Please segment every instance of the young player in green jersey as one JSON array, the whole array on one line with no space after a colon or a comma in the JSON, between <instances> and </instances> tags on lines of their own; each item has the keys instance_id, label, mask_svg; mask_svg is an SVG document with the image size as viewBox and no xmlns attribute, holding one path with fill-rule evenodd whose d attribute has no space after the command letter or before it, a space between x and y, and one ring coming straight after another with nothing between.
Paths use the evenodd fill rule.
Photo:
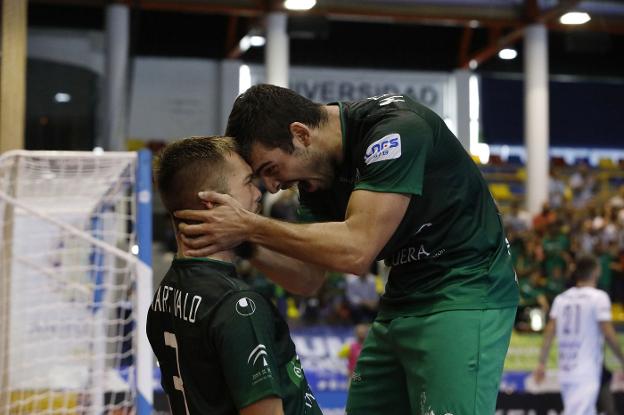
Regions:
<instances>
[{"instance_id":1,"label":"young player in green jersey","mask_svg":"<svg viewBox=\"0 0 624 415\"><path fill-rule=\"evenodd\" d=\"M203 255L248 241L260 246L251 262L289 290L304 294L314 292L323 282L325 269L363 275L374 260L385 260L391 270L376 320L365 343L352 379L347 407L349 415L387 414L390 409L400 414L426 414L483 415L494 413L498 388L518 301L518 289L497 207L478 169L439 116L403 95L383 95L359 101L319 105L289 90L269 85L256 85L237 98L229 118L227 132L236 138L243 155L271 192L298 184L304 220L315 223L297 224L276 221L243 210L233 198L210 191L200 195L217 206L209 211L176 211L188 255Z\"/></svg>"},{"instance_id":2,"label":"young player in green jersey","mask_svg":"<svg viewBox=\"0 0 624 415\"><path fill-rule=\"evenodd\" d=\"M286 323L274 306L238 278L233 263L234 253L228 248L201 258L185 258L182 252L184 246L178 238L179 252L157 290L148 314L147 333L161 370L163 387L168 397L173 415L233 414L252 415L321 415L320 411L302 370ZM260 193L251 180L252 170L237 153L234 140L223 137L196 137L175 142L166 147L156 163L156 180L163 203L169 212L185 208L198 209L203 207L197 196L198 190L208 188L229 194L242 207L251 211L257 210Z\"/></svg>"}]
</instances>

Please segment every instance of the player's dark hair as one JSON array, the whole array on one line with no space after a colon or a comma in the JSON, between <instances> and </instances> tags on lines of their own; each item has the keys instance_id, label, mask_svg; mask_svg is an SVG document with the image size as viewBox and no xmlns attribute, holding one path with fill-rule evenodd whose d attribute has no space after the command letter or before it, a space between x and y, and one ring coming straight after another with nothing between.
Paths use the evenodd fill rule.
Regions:
<instances>
[{"instance_id":1,"label":"player's dark hair","mask_svg":"<svg viewBox=\"0 0 624 415\"><path fill-rule=\"evenodd\" d=\"M260 84L251 87L236 99L228 119L226 135L234 137L238 144L240 154L249 161L252 143L257 141L270 149L279 148L291 154L294 150L290 128L292 122L300 122L311 128L316 128L327 120L327 115L321 104L315 103L289 89L267 84Z\"/></svg>"},{"instance_id":2,"label":"player's dark hair","mask_svg":"<svg viewBox=\"0 0 624 415\"><path fill-rule=\"evenodd\" d=\"M226 194L229 190L227 178L228 171L225 164L225 157L237 150L235 141L231 137L211 136L207 137L193 137L179 140L167 145L154 160L154 174L156 185L164 205L169 213L183 209L200 209L204 207L196 194L202 190L211 190Z\"/></svg>"},{"instance_id":3,"label":"player's dark hair","mask_svg":"<svg viewBox=\"0 0 624 415\"><path fill-rule=\"evenodd\" d=\"M575 269L572 276L574 281L585 281L589 280L599 266L599 263L596 257L592 255L583 255L578 258L575 265Z\"/></svg>"}]
</instances>

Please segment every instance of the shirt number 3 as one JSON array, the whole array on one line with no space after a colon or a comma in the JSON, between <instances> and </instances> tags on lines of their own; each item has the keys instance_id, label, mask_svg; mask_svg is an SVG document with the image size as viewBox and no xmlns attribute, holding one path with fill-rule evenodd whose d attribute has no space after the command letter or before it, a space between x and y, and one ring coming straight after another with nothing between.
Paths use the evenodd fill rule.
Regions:
<instances>
[{"instance_id":1,"label":"shirt number 3","mask_svg":"<svg viewBox=\"0 0 624 415\"><path fill-rule=\"evenodd\" d=\"M173 375L174 388L182 393L186 412L186 415L190 415L188 408L184 387L181 375L179 359L178 346L177 340L175 334L170 332L165 331L164 336L165 346L171 347L175 350L176 360L177 366L178 376Z\"/></svg>"}]
</instances>

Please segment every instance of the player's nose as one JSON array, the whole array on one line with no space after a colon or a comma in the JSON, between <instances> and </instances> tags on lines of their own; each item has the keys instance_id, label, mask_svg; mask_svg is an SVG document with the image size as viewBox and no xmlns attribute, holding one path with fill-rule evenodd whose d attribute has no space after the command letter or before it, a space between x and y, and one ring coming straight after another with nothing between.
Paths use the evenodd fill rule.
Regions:
<instances>
[{"instance_id":1,"label":"player's nose","mask_svg":"<svg viewBox=\"0 0 624 415\"><path fill-rule=\"evenodd\" d=\"M266 189L271 193L276 193L280 188L280 184L278 180L273 179L269 178L265 178L264 180Z\"/></svg>"}]
</instances>

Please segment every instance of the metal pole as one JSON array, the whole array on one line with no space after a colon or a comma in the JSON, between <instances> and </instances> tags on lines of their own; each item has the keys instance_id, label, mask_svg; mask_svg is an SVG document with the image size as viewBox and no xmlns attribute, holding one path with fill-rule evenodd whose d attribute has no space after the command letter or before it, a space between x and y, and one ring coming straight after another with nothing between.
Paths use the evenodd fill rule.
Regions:
<instances>
[{"instance_id":1,"label":"metal pole","mask_svg":"<svg viewBox=\"0 0 624 415\"><path fill-rule=\"evenodd\" d=\"M267 83L284 87L288 87L289 73L289 40L287 32L287 15L282 12L272 12L267 15L266 22L266 39L265 56L266 78Z\"/></svg>"},{"instance_id":2,"label":"metal pole","mask_svg":"<svg viewBox=\"0 0 624 415\"><path fill-rule=\"evenodd\" d=\"M137 180L137 241L139 249L138 257L136 293L137 303L137 324L136 331L138 336L137 343L137 385L138 389L137 400L137 415L151 415L153 408L153 364L152 351L146 333L147 316L153 293L152 285L153 280L152 269L152 202L151 151L143 150L138 153Z\"/></svg>"},{"instance_id":3,"label":"metal pole","mask_svg":"<svg viewBox=\"0 0 624 415\"><path fill-rule=\"evenodd\" d=\"M455 96L456 110L456 125L457 137L466 151L470 152L470 108L469 85L470 76L472 75L472 71L460 69L454 71Z\"/></svg>"},{"instance_id":4,"label":"metal pole","mask_svg":"<svg viewBox=\"0 0 624 415\"><path fill-rule=\"evenodd\" d=\"M548 33L544 24L536 24L528 27L526 31L524 68L525 74L525 142L527 153L527 180L526 184L527 204L528 211L534 214L539 212L543 203L547 200L548 194L549 160L548 150L549 146L549 128L548 41Z\"/></svg>"},{"instance_id":5,"label":"metal pole","mask_svg":"<svg viewBox=\"0 0 624 415\"><path fill-rule=\"evenodd\" d=\"M128 5L118 4L111 4L106 7L106 80L105 87L103 135L104 141L102 145L106 151L121 151L126 150L126 122L127 100L129 39L130 11Z\"/></svg>"}]
</instances>

